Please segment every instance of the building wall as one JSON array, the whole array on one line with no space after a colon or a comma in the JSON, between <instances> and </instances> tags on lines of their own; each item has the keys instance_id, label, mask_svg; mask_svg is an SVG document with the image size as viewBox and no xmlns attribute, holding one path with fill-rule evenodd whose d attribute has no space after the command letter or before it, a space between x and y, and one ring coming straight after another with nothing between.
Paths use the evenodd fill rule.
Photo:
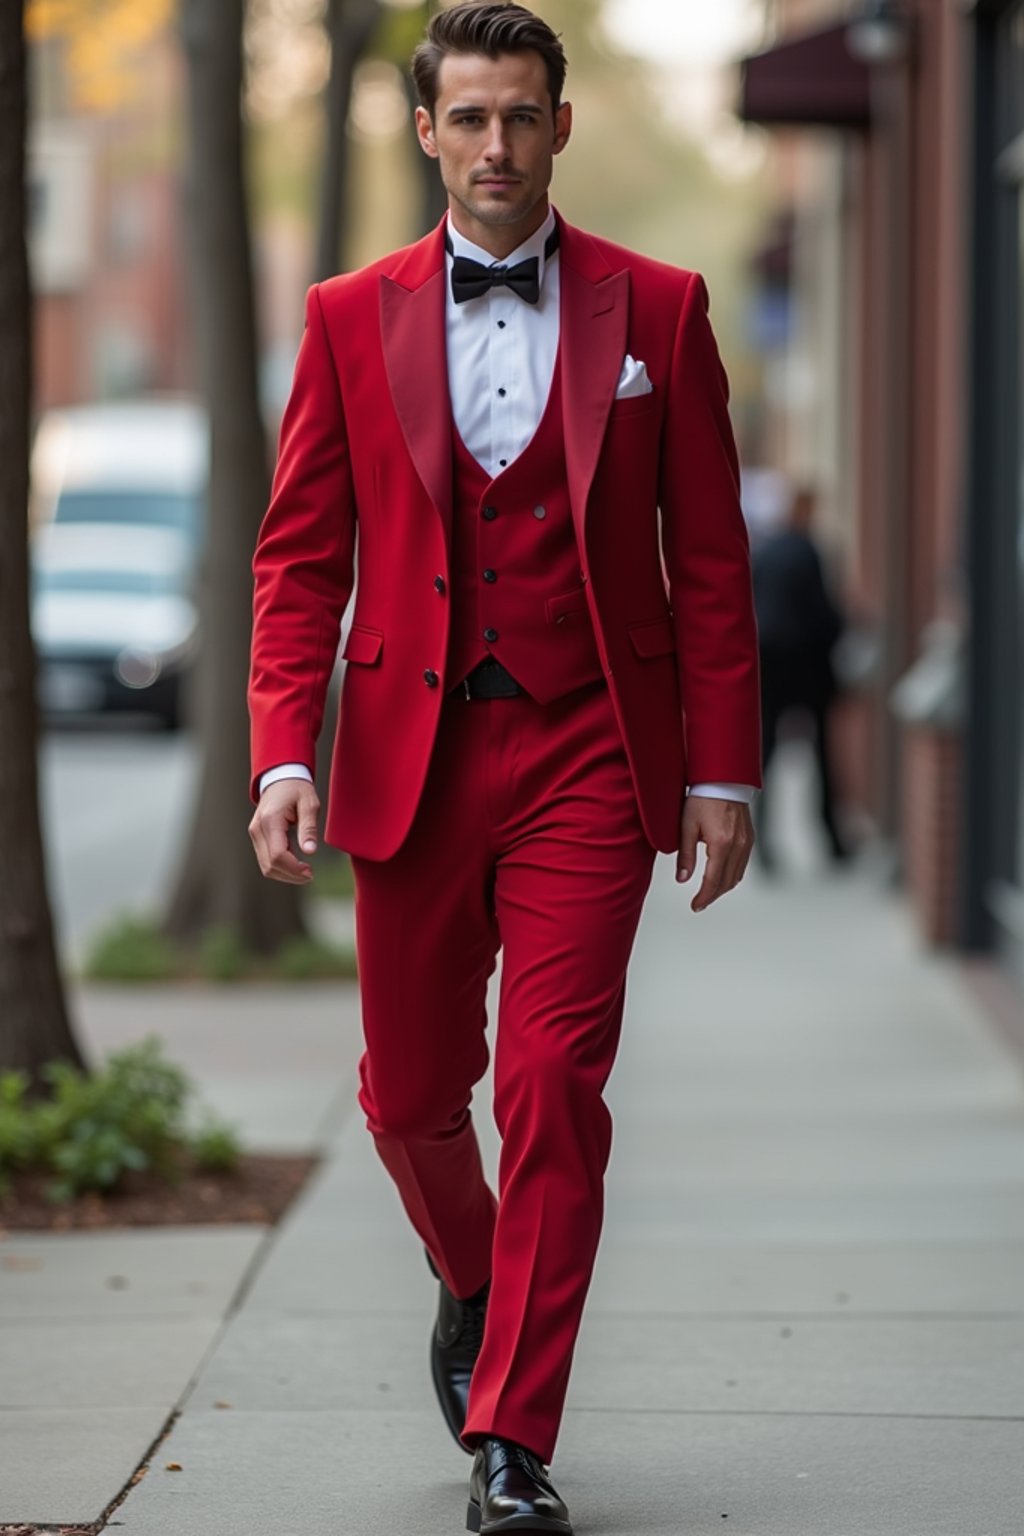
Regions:
<instances>
[{"instance_id":1,"label":"building wall","mask_svg":"<svg viewBox=\"0 0 1024 1536\"><path fill-rule=\"evenodd\" d=\"M72 110L62 83L61 48L53 42L36 51L36 110L29 143L29 247L35 302L35 409L132 393L189 388L193 382L183 234L180 144L173 128L175 104L181 89L179 49L173 36L159 36L146 47L146 101L105 115Z\"/></svg>"},{"instance_id":2,"label":"building wall","mask_svg":"<svg viewBox=\"0 0 1024 1536\"><path fill-rule=\"evenodd\" d=\"M962 521L965 511L963 482L967 424L966 299L965 247L969 221L964 145L970 140L967 89L968 37L962 8L947 3L918 8L919 31L912 120L913 375L911 401L909 564L907 588L908 632L917 651L927 650L930 629L938 619L961 626L965 623ZM960 811L962 763L962 733L942 725L924 723L906 728L904 789L906 873L923 931L933 942L952 943L957 936L957 888L963 830Z\"/></svg>"},{"instance_id":3,"label":"building wall","mask_svg":"<svg viewBox=\"0 0 1024 1536\"><path fill-rule=\"evenodd\" d=\"M872 74L872 127L865 133L777 129L781 197L797 199L795 353L813 359L814 400L796 407L784 441L785 468L810 472L824 490L819 533L839 559L846 599L854 614L877 632L881 649L878 676L844 705L838 720L844 787L894 845L924 934L943 943L955 937L955 886L961 831L957 810L961 742L957 731L925 722L901 724L891 710L891 689L929 646L935 620L964 623L963 488L967 414L965 341L967 198L965 147L970 142L969 23L960 0L907 0L916 28L910 62ZM776 0L766 15L777 41L849 19L845 0Z\"/></svg>"}]
</instances>

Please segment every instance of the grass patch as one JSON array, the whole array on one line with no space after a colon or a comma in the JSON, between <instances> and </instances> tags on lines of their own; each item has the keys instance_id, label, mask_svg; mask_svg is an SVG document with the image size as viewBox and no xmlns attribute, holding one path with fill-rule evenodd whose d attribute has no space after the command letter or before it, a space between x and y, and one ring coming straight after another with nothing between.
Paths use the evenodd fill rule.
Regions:
<instances>
[{"instance_id":1,"label":"grass patch","mask_svg":"<svg viewBox=\"0 0 1024 1536\"><path fill-rule=\"evenodd\" d=\"M208 981L226 984L239 981L355 979L357 973L354 946L330 944L314 936L291 938L269 957L248 952L238 933L229 926L210 927L195 945L179 944L167 938L152 921L122 916L98 936L86 958L83 973L87 979L108 982L169 982Z\"/></svg>"},{"instance_id":2,"label":"grass patch","mask_svg":"<svg viewBox=\"0 0 1024 1536\"><path fill-rule=\"evenodd\" d=\"M126 917L117 921L99 937L89 957L86 973L98 979L116 978L127 981L159 981L169 979L176 971L178 957L172 944L155 926L134 918Z\"/></svg>"},{"instance_id":3,"label":"grass patch","mask_svg":"<svg viewBox=\"0 0 1024 1536\"><path fill-rule=\"evenodd\" d=\"M331 848L324 848L313 861L314 879L309 891L312 896L333 899L353 899L355 893L353 871L347 854Z\"/></svg>"}]
</instances>

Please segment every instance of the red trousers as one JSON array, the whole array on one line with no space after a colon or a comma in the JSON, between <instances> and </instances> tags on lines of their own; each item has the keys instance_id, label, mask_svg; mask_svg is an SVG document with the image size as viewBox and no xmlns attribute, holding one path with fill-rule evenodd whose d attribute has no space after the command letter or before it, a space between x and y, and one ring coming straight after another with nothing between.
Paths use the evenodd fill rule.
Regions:
<instances>
[{"instance_id":1,"label":"red trousers","mask_svg":"<svg viewBox=\"0 0 1024 1536\"><path fill-rule=\"evenodd\" d=\"M492 1279L483 1345L472 1380L464 1443L492 1433L522 1443L549 1463L560 1422L575 1343L595 1259L603 1216L603 1178L611 1147L611 1118L602 1096L615 1056L621 1026L627 966L656 854L642 828L631 777L608 689L602 680L543 706L528 697L468 701L456 691L445 700L427 782L410 834L394 858L381 862L353 859L365 1051L360 1062L359 1104L413 1225L454 1294L464 1298ZM488 1067L485 987L503 948L495 1054L494 1116L502 1139L497 1200L485 1180L469 1105L473 1087Z\"/></svg>"}]
</instances>

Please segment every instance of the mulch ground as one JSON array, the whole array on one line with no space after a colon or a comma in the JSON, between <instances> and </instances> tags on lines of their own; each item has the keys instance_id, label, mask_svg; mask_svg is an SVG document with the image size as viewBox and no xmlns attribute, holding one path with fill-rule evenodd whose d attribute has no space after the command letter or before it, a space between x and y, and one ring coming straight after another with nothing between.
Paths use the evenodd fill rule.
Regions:
<instances>
[{"instance_id":1,"label":"mulch ground","mask_svg":"<svg viewBox=\"0 0 1024 1536\"><path fill-rule=\"evenodd\" d=\"M0 1237L19 1230L56 1232L203 1223L276 1223L297 1194L319 1160L315 1157L250 1155L243 1155L236 1170L228 1173L199 1173L183 1167L179 1183L171 1184L151 1173L129 1173L116 1194L82 1194L69 1203L56 1205L44 1194L50 1178L23 1173L15 1176L8 1191L0 1197ZM0 1526L0 1536L17 1536L36 1528ZM53 1527L69 1534L78 1527Z\"/></svg>"},{"instance_id":2,"label":"mulch ground","mask_svg":"<svg viewBox=\"0 0 1024 1536\"><path fill-rule=\"evenodd\" d=\"M0 1525L0 1536L98 1536L104 1527L96 1524L87 1526L50 1526L20 1525Z\"/></svg>"}]
</instances>

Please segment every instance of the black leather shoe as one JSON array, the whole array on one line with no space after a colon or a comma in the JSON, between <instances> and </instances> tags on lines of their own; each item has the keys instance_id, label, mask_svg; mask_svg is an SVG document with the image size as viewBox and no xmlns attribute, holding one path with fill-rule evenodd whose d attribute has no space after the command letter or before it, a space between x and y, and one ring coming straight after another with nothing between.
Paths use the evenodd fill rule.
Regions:
<instances>
[{"instance_id":1,"label":"black leather shoe","mask_svg":"<svg viewBox=\"0 0 1024 1536\"><path fill-rule=\"evenodd\" d=\"M460 1438L466 1419L470 1381L482 1342L490 1280L472 1297L460 1301L441 1278L428 1251L427 1260L432 1272L439 1281L440 1292L437 1320L431 1334L430 1357L432 1379L444 1417L453 1436L462 1449L471 1454Z\"/></svg>"},{"instance_id":2,"label":"black leather shoe","mask_svg":"<svg viewBox=\"0 0 1024 1536\"><path fill-rule=\"evenodd\" d=\"M539 1458L519 1444L498 1438L486 1438L476 1448L470 1479L470 1498L467 1513L467 1529L482 1536L493 1536L506 1532L556 1533L560 1536L573 1536L566 1506L553 1487Z\"/></svg>"}]
</instances>

